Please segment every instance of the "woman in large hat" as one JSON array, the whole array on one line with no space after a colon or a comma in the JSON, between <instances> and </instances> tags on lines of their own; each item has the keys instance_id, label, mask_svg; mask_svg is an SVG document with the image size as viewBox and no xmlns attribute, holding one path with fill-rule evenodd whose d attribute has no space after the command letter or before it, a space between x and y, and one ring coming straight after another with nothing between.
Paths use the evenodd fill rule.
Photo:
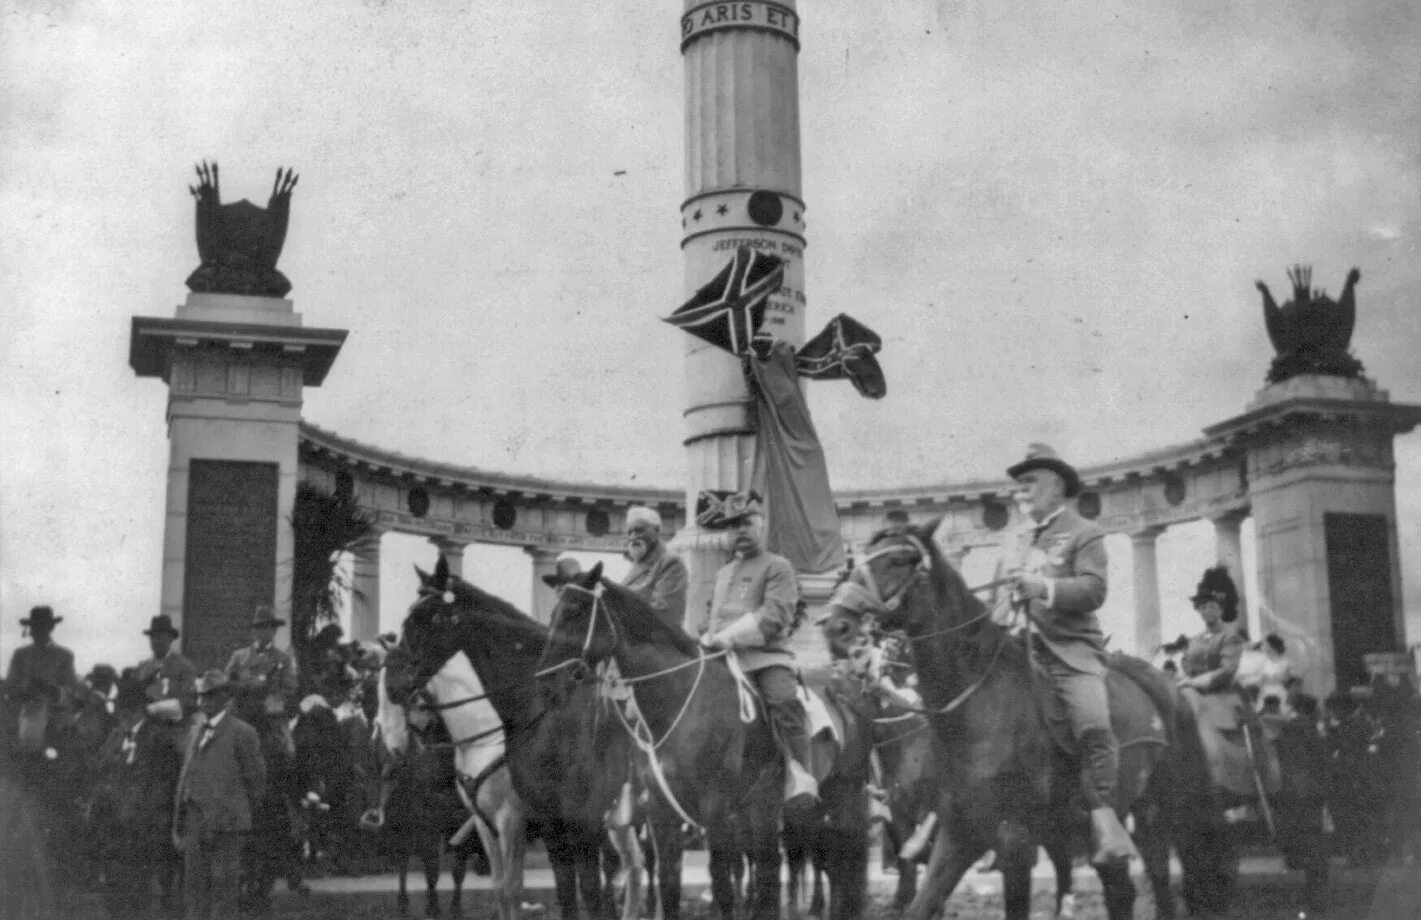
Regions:
<instances>
[{"instance_id":1,"label":"woman in large hat","mask_svg":"<svg viewBox=\"0 0 1421 920\"><path fill-rule=\"evenodd\" d=\"M1205 630L1190 639L1184 651L1181 664L1182 676L1178 686L1206 693L1227 690L1233 685L1245 645L1245 641L1237 626L1239 597L1237 589L1225 566L1217 566L1206 570L1191 600L1205 625Z\"/></svg>"}]
</instances>

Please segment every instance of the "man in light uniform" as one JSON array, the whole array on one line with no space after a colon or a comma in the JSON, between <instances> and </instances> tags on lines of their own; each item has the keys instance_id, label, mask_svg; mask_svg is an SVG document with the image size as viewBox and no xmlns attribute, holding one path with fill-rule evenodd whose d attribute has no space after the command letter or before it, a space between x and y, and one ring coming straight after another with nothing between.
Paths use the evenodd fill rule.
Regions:
<instances>
[{"instance_id":1,"label":"man in light uniform","mask_svg":"<svg viewBox=\"0 0 1421 920\"><path fill-rule=\"evenodd\" d=\"M661 517L653 509L642 506L632 506L626 514L627 555L633 563L622 584L647 602L664 622L679 629L685 629L685 609L688 577L684 562L667 548L661 538Z\"/></svg>"},{"instance_id":2,"label":"man in light uniform","mask_svg":"<svg viewBox=\"0 0 1421 920\"><path fill-rule=\"evenodd\" d=\"M732 649L743 671L753 680L768 710L771 727L786 754L787 780L786 807L806 807L818 802L817 784L809 770L809 740L807 712L797 695L797 681L793 666L795 658L787 643L799 600L796 574L787 559L763 549L765 521L757 496L741 493L727 497L698 519L704 528L732 530L735 558L718 571L708 620L700 637L707 649Z\"/></svg>"},{"instance_id":3,"label":"man in light uniform","mask_svg":"<svg viewBox=\"0 0 1421 920\"><path fill-rule=\"evenodd\" d=\"M1108 562L1102 528L1084 519L1067 503L1082 490L1078 473L1045 444L1031 444L1024 459L1006 471L1019 484L1014 497L1028 518L1014 545L1007 548L1000 568L1012 579L1010 592L1001 592L994 613L998 622L1008 622L1024 615L1029 625L1032 654L1044 667L1053 684L1058 701L1064 706L1081 759L1082 786L1091 818L1092 862L1098 865L1126 860L1136 852L1115 811L1119 764L1118 745L1111 726L1105 681L1104 638L1095 612L1106 598Z\"/></svg>"}]
</instances>

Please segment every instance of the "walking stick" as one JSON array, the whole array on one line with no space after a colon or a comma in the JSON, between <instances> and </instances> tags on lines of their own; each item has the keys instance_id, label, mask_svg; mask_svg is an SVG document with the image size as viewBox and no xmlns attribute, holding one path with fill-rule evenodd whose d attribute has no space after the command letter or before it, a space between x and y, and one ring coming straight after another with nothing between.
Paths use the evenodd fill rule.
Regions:
<instances>
[{"instance_id":1,"label":"walking stick","mask_svg":"<svg viewBox=\"0 0 1421 920\"><path fill-rule=\"evenodd\" d=\"M1242 727L1246 750L1254 780L1255 787L1258 793L1260 805L1271 841L1277 842L1277 834L1271 807L1267 795L1265 784L1258 766L1256 751L1252 738L1252 731L1246 718Z\"/></svg>"}]
</instances>

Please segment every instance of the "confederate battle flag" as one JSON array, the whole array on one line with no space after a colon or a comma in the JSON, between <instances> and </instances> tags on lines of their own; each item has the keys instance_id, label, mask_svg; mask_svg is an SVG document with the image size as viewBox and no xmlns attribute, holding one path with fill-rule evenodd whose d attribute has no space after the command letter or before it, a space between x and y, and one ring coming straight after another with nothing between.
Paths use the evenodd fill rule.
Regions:
<instances>
[{"instance_id":1,"label":"confederate battle flag","mask_svg":"<svg viewBox=\"0 0 1421 920\"><path fill-rule=\"evenodd\" d=\"M846 314L840 314L831 320L821 332L804 344L796 354L796 365L799 375L813 379L826 380L849 379L862 396L873 399L882 398L886 393L886 380L875 355L881 348L881 339L874 331Z\"/></svg>"},{"instance_id":2,"label":"confederate battle flag","mask_svg":"<svg viewBox=\"0 0 1421 920\"><path fill-rule=\"evenodd\" d=\"M781 287L784 273L784 260L743 246L738 248L730 262L689 300L664 320L737 356L750 353L751 341L763 321L768 297Z\"/></svg>"}]
</instances>

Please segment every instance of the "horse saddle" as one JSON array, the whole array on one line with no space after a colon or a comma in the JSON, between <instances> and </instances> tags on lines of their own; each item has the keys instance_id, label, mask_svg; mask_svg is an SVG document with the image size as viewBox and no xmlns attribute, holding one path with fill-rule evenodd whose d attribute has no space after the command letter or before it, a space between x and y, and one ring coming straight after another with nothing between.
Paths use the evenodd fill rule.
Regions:
<instances>
[{"instance_id":1,"label":"horse saddle","mask_svg":"<svg viewBox=\"0 0 1421 920\"><path fill-rule=\"evenodd\" d=\"M1119 746L1150 744L1168 745L1170 740L1166 724L1149 692L1142 684L1143 675L1135 675L1136 667L1131 667L1132 660L1117 654L1103 654L1098 658L1105 670L1105 678L1112 730ZM1080 751L1072 732L1066 703L1057 692L1053 681L1045 669L1033 658L1033 684L1038 710L1053 742L1057 748L1071 758L1079 757ZM1133 717L1129 707L1123 703L1126 696L1135 697L1142 693L1151 704L1150 716L1144 719ZM1140 667L1149 667L1142 662L1133 662Z\"/></svg>"}]
</instances>

